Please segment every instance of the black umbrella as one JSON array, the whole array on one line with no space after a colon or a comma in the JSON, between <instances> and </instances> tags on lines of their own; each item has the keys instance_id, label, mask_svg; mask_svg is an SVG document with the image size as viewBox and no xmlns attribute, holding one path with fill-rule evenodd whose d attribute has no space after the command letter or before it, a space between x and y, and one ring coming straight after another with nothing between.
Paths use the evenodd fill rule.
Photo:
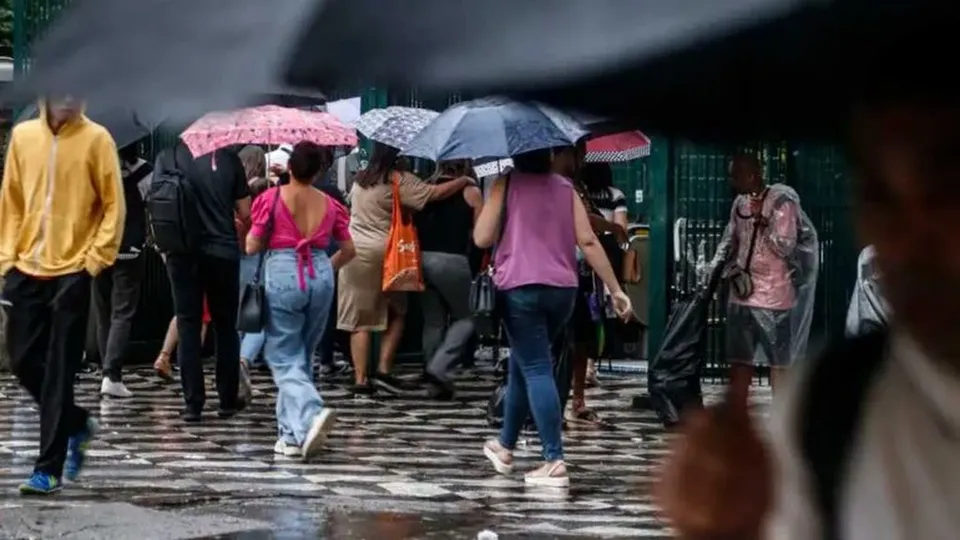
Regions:
<instances>
[{"instance_id":1,"label":"black umbrella","mask_svg":"<svg viewBox=\"0 0 960 540\"><path fill-rule=\"evenodd\" d=\"M86 109L85 113L88 118L106 128L113 138L117 147L121 148L137 142L146 137L150 136L153 131L162 122L141 117L137 112L130 109L113 107L105 108ZM24 108L16 119L16 123L35 118L38 114L38 109L35 103Z\"/></svg>"},{"instance_id":2,"label":"black umbrella","mask_svg":"<svg viewBox=\"0 0 960 540\"><path fill-rule=\"evenodd\" d=\"M251 105L273 105L290 108L303 108L320 106L325 104L327 100L325 95L318 91L289 89L279 89L271 92L264 92L253 97Z\"/></svg>"},{"instance_id":3,"label":"black umbrella","mask_svg":"<svg viewBox=\"0 0 960 540\"><path fill-rule=\"evenodd\" d=\"M155 3L120 0L89 0L77 3L34 49L37 63L24 83L14 83L21 94L60 90L137 108L171 104L171 112L193 115L207 110L245 104L259 91L283 85L324 90L368 84L410 84L425 90L501 90L607 115L624 117L652 132L680 132L729 137L781 134L831 134L854 100L917 91L939 91L951 96L956 88L951 70L933 66L951 65L958 47L954 35L960 16L956 3L928 0L679 0L668 2L545 0L539 2L419 0L386 3L381 0L286 0L277 3L258 0L167 0L159 10ZM493 39L451 39L451 28L466 28L473 34ZM150 20L150 25L129 24L133 20Z\"/></svg>"}]
</instances>

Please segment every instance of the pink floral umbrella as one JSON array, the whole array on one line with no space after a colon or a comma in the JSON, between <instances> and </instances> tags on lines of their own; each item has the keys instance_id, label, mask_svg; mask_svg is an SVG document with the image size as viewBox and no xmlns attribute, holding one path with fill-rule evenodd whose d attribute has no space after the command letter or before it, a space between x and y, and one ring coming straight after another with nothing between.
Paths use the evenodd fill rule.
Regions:
<instances>
[{"instance_id":1,"label":"pink floral umbrella","mask_svg":"<svg viewBox=\"0 0 960 540\"><path fill-rule=\"evenodd\" d=\"M308 141L324 146L342 146L351 147L357 145L357 136L354 129L346 125L329 113L267 105L226 112L216 112L205 115L184 131L181 137L194 156L200 156L221 148L237 144L262 144L271 145L292 144Z\"/></svg>"}]
</instances>

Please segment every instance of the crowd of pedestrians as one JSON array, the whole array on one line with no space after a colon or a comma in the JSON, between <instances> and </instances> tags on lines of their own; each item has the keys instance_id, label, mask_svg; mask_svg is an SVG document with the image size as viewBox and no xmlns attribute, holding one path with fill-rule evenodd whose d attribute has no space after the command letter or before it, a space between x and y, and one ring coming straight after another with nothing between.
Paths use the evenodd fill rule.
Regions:
<instances>
[{"instance_id":1,"label":"crowd of pedestrians","mask_svg":"<svg viewBox=\"0 0 960 540\"><path fill-rule=\"evenodd\" d=\"M457 368L472 356L477 333L471 286L491 259L500 321L510 348L501 434L482 447L498 472L510 472L519 431L532 418L543 444L544 464L526 476L531 484L561 486L569 484L561 438L567 399L554 369L558 342L572 351L572 402L565 420L592 423L601 421L585 402L585 388L596 379L590 364L602 354L597 325L632 317L631 301L622 288L628 222L625 196L614 186L609 164L585 162L585 143L526 152L512 157L514 166L493 178L486 201L470 160L440 161L430 177L419 178L396 147L375 142L368 166L357 173L346 196L333 180L334 149L305 141L270 153L256 145L224 147L196 157L183 141L159 154L152 166L137 156L134 145L117 149L105 129L83 116L79 102L67 98L46 103L39 119L19 124L13 132L0 197L4 221L0 257L6 277L4 296L10 319L8 338L13 370L41 406L42 450L34 475L22 490L43 493L59 489L61 478L76 476L96 427L87 413L73 404L72 379L80 364L89 302L93 298L103 367L102 396L120 399L135 397L123 384L122 369L143 276L145 249L157 249L163 258L172 289L174 315L154 367L160 377L173 380L177 368L183 393L183 422L202 422L207 403L201 351L209 330L214 339L217 416L230 419L253 400L249 370L262 361L278 385L276 454L311 458L321 447L336 415L317 392L314 364L319 359L321 375L348 370L350 365L337 361L333 347L341 334L352 363L352 394L405 393L422 384L435 399L452 399ZM751 211L771 204L774 234L757 246L757 266L743 260L743 241L721 249L717 261L735 252L762 294L749 296L745 316L788 316L790 305L760 306L767 281L787 288L785 253L806 241L798 231L776 225L791 222L799 210L784 187L765 188L755 161L737 161L734 173ZM384 291L384 264L398 211L416 225L423 292ZM423 379L414 382L395 377L393 368L410 301L420 301L423 317ZM771 332L759 323L743 334L779 367L795 357L794 332ZM379 357L369 366L374 331L381 334ZM751 364L754 348L735 349L744 364Z\"/></svg>"}]
</instances>

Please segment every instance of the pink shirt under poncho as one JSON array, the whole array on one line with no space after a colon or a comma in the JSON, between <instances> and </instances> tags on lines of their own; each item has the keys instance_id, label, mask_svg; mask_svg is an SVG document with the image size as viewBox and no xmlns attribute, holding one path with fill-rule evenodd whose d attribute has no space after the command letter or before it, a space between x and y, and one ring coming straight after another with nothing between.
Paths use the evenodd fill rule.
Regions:
<instances>
[{"instance_id":1,"label":"pink shirt under poncho","mask_svg":"<svg viewBox=\"0 0 960 540\"><path fill-rule=\"evenodd\" d=\"M777 238L781 247L796 248L798 214L796 202L778 200L777 193L771 192L763 202L762 214L768 221L767 227L758 232L754 252L749 268L753 283L753 294L744 300L731 293L730 302L765 309L787 310L793 308L796 302L796 294L789 265L774 244L773 238ZM749 215L749 196L741 195L735 199L731 216L734 228L737 249L735 261L741 268L745 267L754 227L754 220L741 218L737 214Z\"/></svg>"}]
</instances>

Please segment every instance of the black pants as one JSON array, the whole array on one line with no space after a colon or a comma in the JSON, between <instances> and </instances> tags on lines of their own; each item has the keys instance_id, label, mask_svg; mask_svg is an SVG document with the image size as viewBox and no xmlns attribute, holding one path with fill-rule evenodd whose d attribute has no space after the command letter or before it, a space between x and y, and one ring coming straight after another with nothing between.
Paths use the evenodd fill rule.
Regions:
<instances>
[{"instance_id":1,"label":"black pants","mask_svg":"<svg viewBox=\"0 0 960 540\"><path fill-rule=\"evenodd\" d=\"M334 362L334 354L337 337L337 330L336 326L337 316L338 279L334 279L334 283L333 302L331 303L330 314L328 318L326 329L324 330L318 350L319 360L321 365L332 365Z\"/></svg>"},{"instance_id":2,"label":"black pants","mask_svg":"<svg viewBox=\"0 0 960 540\"><path fill-rule=\"evenodd\" d=\"M85 428L89 413L74 403L74 379L82 361L89 312L91 279L86 272L48 279L35 279L15 269L6 274L3 296L7 304L8 321L7 344L12 369L21 384L38 404L40 412L40 453L36 461L35 470L61 478L66 457L68 438Z\"/></svg>"},{"instance_id":3,"label":"black pants","mask_svg":"<svg viewBox=\"0 0 960 540\"><path fill-rule=\"evenodd\" d=\"M118 260L115 265L105 270L94 279L93 298L96 313L97 335L97 343L102 361L104 376L115 382L121 381L121 372L123 361L129 343L133 320L138 306L144 269L144 256L129 260Z\"/></svg>"},{"instance_id":4,"label":"black pants","mask_svg":"<svg viewBox=\"0 0 960 540\"><path fill-rule=\"evenodd\" d=\"M174 306L179 336L177 352L185 403L190 411L199 412L205 404L205 388L201 355L201 338L203 299L206 294L216 340L216 385L221 409L235 409L237 405L239 370L239 338L236 328L239 282L239 260L199 255L171 255L167 257L166 263L173 293Z\"/></svg>"}]
</instances>

